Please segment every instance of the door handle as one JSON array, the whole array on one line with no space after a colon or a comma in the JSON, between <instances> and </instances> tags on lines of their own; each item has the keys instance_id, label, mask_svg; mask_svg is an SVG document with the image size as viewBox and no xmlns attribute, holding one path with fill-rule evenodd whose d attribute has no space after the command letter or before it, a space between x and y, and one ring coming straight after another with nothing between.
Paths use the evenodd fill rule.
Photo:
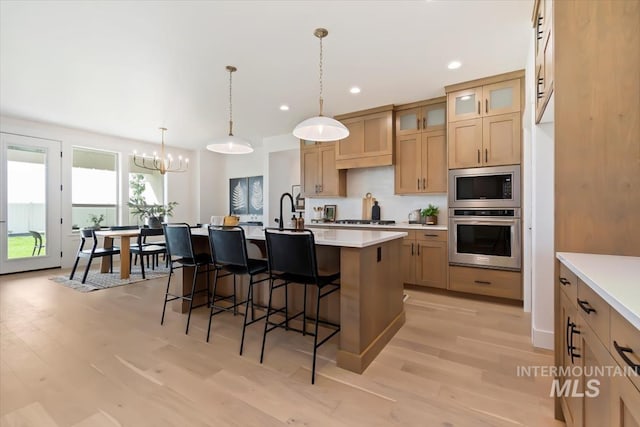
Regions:
<instances>
[{"instance_id":1,"label":"door handle","mask_svg":"<svg viewBox=\"0 0 640 427\"><path fill-rule=\"evenodd\" d=\"M488 162L488 149L485 149L485 162Z\"/></svg>"},{"instance_id":2,"label":"door handle","mask_svg":"<svg viewBox=\"0 0 640 427\"><path fill-rule=\"evenodd\" d=\"M418 177L417 182L417 188L419 191L420 187L420 180Z\"/></svg>"},{"instance_id":3,"label":"door handle","mask_svg":"<svg viewBox=\"0 0 640 427\"><path fill-rule=\"evenodd\" d=\"M419 129L420 129L420 120L418 117L416 120L416 128Z\"/></svg>"},{"instance_id":4,"label":"door handle","mask_svg":"<svg viewBox=\"0 0 640 427\"><path fill-rule=\"evenodd\" d=\"M485 112L488 113L488 99L485 99Z\"/></svg>"},{"instance_id":5,"label":"door handle","mask_svg":"<svg viewBox=\"0 0 640 427\"><path fill-rule=\"evenodd\" d=\"M422 124L422 128L423 130L426 129L426 118L423 118Z\"/></svg>"},{"instance_id":6,"label":"door handle","mask_svg":"<svg viewBox=\"0 0 640 427\"><path fill-rule=\"evenodd\" d=\"M417 254L419 257L420 253L420 245L418 244L416 244L417 250Z\"/></svg>"},{"instance_id":7,"label":"door handle","mask_svg":"<svg viewBox=\"0 0 640 427\"><path fill-rule=\"evenodd\" d=\"M426 180L423 176L422 181L422 186L423 190L426 189Z\"/></svg>"},{"instance_id":8,"label":"door handle","mask_svg":"<svg viewBox=\"0 0 640 427\"><path fill-rule=\"evenodd\" d=\"M491 285L491 282L489 281L474 280L474 283L482 285Z\"/></svg>"},{"instance_id":9,"label":"door handle","mask_svg":"<svg viewBox=\"0 0 640 427\"><path fill-rule=\"evenodd\" d=\"M479 116L481 113L481 103L482 102L478 101L478 107L477 112Z\"/></svg>"},{"instance_id":10,"label":"door handle","mask_svg":"<svg viewBox=\"0 0 640 427\"><path fill-rule=\"evenodd\" d=\"M411 256L415 255L414 254L414 243L411 243Z\"/></svg>"},{"instance_id":11,"label":"door handle","mask_svg":"<svg viewBox=\"0 0 640 427\"><path fill-rule=\"evenodd\" d=\"M563 286L566 286L571 284L571 282L566 279L567 278L561 277L560 276L559 281Z\"/></svg>"},{"instance_id":12,"label":"door handle","mask_svg":"<svg viewBox=\"0 0 640 427\"><path fill-rule=\"evenodd\" d=\"M588 314L592 313L597 313L597 311L589 305L588 301L584 300L579 300L581 299L577 298L577 302L581 309L587 313Z\"/></svg>"},{"instance_id":13,"label":"door handle","mask_svg":"<svg viewBox=\"0 0 640 427\"><path fill-rule=\"evenodd\" d=\"M581 356L573 351L577 347L573 346L573 342L574 334L580 335L580 331L575 328L576 324L573 322L571 322L570 326L571 340L570 338L571 344L569 348L570 350L571 361L572 365L574 362L574 358L580 358Z\"/></svg>"},{"instance_id":14,"label":"door handle","mask_svg":"<svg viewBox=\"0 0 640 427\"><path fill-rule=\"evenodd\" d=\"M614 339L613 343L615 349L624 361L634 370L636 374L640 375L640 364L636 364L630 359L628 357L625 353L633 353L633 352L632 348L619 346L617 342Z\"/></svg>"},{"instance_id":15,"label":"door handle","mask_svg":"<svg viewBox=\"0 0 640 427\"><path fill-rule=\"evenodd\" d=\"M478 149L477 152L477 162L479 165L481 161L480 154L481 156L480 152L480 149Z\"/></svg>"}]
</instances>

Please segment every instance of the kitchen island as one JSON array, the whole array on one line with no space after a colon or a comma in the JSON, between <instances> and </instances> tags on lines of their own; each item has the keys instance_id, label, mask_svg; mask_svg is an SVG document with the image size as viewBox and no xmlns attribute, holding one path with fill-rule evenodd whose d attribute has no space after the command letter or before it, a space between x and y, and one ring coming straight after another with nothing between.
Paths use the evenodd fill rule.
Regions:
<instances>
[{"instance_id":1,"label":"kitchen island","mask_svg":"<svg viewBox=\"0 0 640 427\"><path fill-rule=\"evenodd\" d=\"M319 229L313 229L316 245L319 269L326 271L341 271L340 290L333 299L329 298L327 307L321 310L321 316L340 323L341 328L336 359L337 366L361 374L405 322L405 313L403 303L403 287L400 269L401 241L408 233L400 231ZM206 227L192 230L195 245L203 249L208 245L206 238L208 234ZM246 239L251 242L256 242L260 245L265 239L263 229L251 227L246 233ZM192 273L185 269L182 279L184 292L190 283Z\"/></svg>"}]
</instances>

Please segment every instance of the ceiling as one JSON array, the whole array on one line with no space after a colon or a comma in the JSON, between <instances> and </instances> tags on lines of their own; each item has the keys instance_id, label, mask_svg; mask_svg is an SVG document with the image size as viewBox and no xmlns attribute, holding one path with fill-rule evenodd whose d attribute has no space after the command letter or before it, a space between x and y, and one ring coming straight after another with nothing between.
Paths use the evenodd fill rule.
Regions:
<instances>
[{"instance_id":1,"label":"ceiling","mask_svg":"<svg viewBox=\"0 0 640 427\"><path fill-rule=\"evenodd\" d=\"M239 69L233 76L233 111L234 133L260 146L264 137L290 133L297 123L318 113L319 79L319 40L312 34L318 26L330 30L324 41L324 115L335 115L388 104L400 104L445 95L442 86L524 68L530 43L532 0L464 1L443 0L385 1L28 1L0 1L0 114L31 119L149 142L159 142L161 126L167 127L166 144L195 150L228 133L229 107L229 75L224 66L233 64ZM454 59L463 63L459 70L448 70L447 64ZM348 93L351 86L358 85L363 91L356 95ZM287 113L279 110L281 103L291 106Z\"/></svg>"}]
</instances>

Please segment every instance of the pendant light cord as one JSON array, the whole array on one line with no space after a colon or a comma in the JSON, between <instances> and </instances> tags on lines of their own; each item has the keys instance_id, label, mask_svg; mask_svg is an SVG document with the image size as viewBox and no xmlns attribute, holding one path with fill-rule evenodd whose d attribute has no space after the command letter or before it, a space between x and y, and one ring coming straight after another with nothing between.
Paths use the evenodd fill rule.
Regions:
<instances>
[{"instance_id":1,"label":"pendant light cord","mask_svg":"<svg viewBox=\"0 0 640 427\"><path fill-rule=\"evenodd\" d=\"M233 125L232 114L232 76L233 70L229 70L229 136L233 136L232 129Z\"/></svg>"},{"instance_id":2,"label":"pendant light cord","mask_svg":"<svg viewBox=\"0 0 640 427\"><path fill-rule=\"evenodd\" d=\"M319 80L320 88L319 107L320 113L319 111L319 116L323 116L323 96L322 98L323 92L323 45L322 43L323 37L319 37L320 41L320 50L319 73Z\"/></svg>"}]
</instances>

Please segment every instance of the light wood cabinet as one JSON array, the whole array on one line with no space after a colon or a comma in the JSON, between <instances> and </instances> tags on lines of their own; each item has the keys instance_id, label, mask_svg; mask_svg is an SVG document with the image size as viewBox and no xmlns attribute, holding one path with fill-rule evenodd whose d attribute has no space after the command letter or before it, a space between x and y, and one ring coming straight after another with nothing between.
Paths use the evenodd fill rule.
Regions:
<instances>
[{"instance_id":1,"label":"light wood cabinet","mask_svg":"<svg viewBox=\"0 0 640 427\"><path fill-rule=\"evenodd\" d=\"M450 169L517 164L521 164L521 127L522 71L481 80L487 84L469 87L478 81L459 84L447 87L447 113L448 165ZM519 77L500 81L500 78L515 77Z\"/></svg>"},{"instance_id":2,"label":"light wood cabinet","mask_svg":"<svg viewBox=\"0 0 640 427\"><path fill-rule=\"evenodd\" d=\"M599 426L631 426L640 427L640 392L633 382L638 380L638 374L624 375L624 369L632 369L640 360L634 348L640 346L640 332L628 322L587 284L561 262L557 284L558 306L555 331L557 337L556 360L562 369L557 379L559 386L555 388L555 396L559 401L564 419L568 427Z\"/></svg>"},{"instance_id":3,"label":"light wood cabinet","mask_svg":"<svg viewBox=\"0 0 640 427\"><path fill-rule=\"evenodd\" d=\"M404 283L446 289L448 280L447 275L447 267L448 263L447 232L440 230L421 230L419 231L409 231L408 236L403 239L402 248L402 259L401 259Z\"/></svg>"},{"instance_id":4,"label":"light wood cabinet","mask_svg":"<svg viewBox=\"0 0 640 427\"><path fill-rule=\"evenodd\" d=\"M394 132L393 105L363 111L334 117L340 121L348 128L350 133L348 137L337 142L336 151L336 168L344 169L393 165L394 161Z\"/></svg>"},{"instance_id":5,"label":"light wood cabinet","mask_svg":"<svg viewBox=\"0 0 640 427\"><path fill-rule=\"evenodd\" d=\"M535 101L536 115L536 123L540 122L553 92L554 83L553 78L553 25L552 21L553 13L553 0L536 0L534 7L533 21L535 48L535 78L534 82L535 88L534 92L536 95Z\"/></svg>"},{"instance_id":6,"label":"light wood cabinet","mask_svg":"<svg viewBox=\"0 0 640 427\"><path fill-rule=\"evenodd\" d=\"M496 297L521 300L522 298L522 279L521 272L469 267L449 265L449 289L454 291L484 295Z\"/></svg>"},{"instance_id":7,"label":"light wood cabinet","mask_svg":"<svg viewBox=\"0 0 640 427\"><path fill-rule=\"evenodd\" d=\"M401 135L397 137L396 146L395 189L395 194L443 193L447 191L446 144L446 136L443 130L430 131L430 132Z\"/></svg>"},{"instance_id":8,"label":"light wood cabinet","mask_svg":"<svg viewBox=\"0 0 640 427\"><path fill-rule=\"evenodd\" d=\"M301 141L300 146L301 190L302 194L306 197L327 197L346 196L346 170L337 170L335 164L335 142L326 142L318 143L306 141Z\"/></svg>"},{"instance_id":9,"label":"light wood cabinet","mask_svg":"<svg viewBox=\"0 0 640 427\"><path fill-rule=\"evenodd\" d=\"M612 377L611 398L610 406L611 408L610 414L611 418L609 423L604 425L608 425L612 427L640 427L640 393L627 378L621 377Z\"/></svg>"},{"instance_id":10,"label":"light wood cabinet","mask_svg":"<svg viewBox=\"0 0 640 427\"><path fill-rule=\"evenodd\" d=\"M396 107L396 136L402 135L411 134L418 132L425 132L445 129L446 125L446 104L437 99L435 103L422 106L411 107L401 106ZM424 102L431 102L431 100Z\"/></svg>"},{"instance_id":11,"label":"light wood cabinet","mask_svg":"<svg viewBox=\"0 0 640 427\"><path fill-rule=\"evenodd\" d=\"M395 194L443 193L447 191L447 141L445 129L445 116L446 104L441 102L410 108L402 108L396 111L396 143ZM443 99L438 97L437 101Z\"/></svg>"}]
</instances>

